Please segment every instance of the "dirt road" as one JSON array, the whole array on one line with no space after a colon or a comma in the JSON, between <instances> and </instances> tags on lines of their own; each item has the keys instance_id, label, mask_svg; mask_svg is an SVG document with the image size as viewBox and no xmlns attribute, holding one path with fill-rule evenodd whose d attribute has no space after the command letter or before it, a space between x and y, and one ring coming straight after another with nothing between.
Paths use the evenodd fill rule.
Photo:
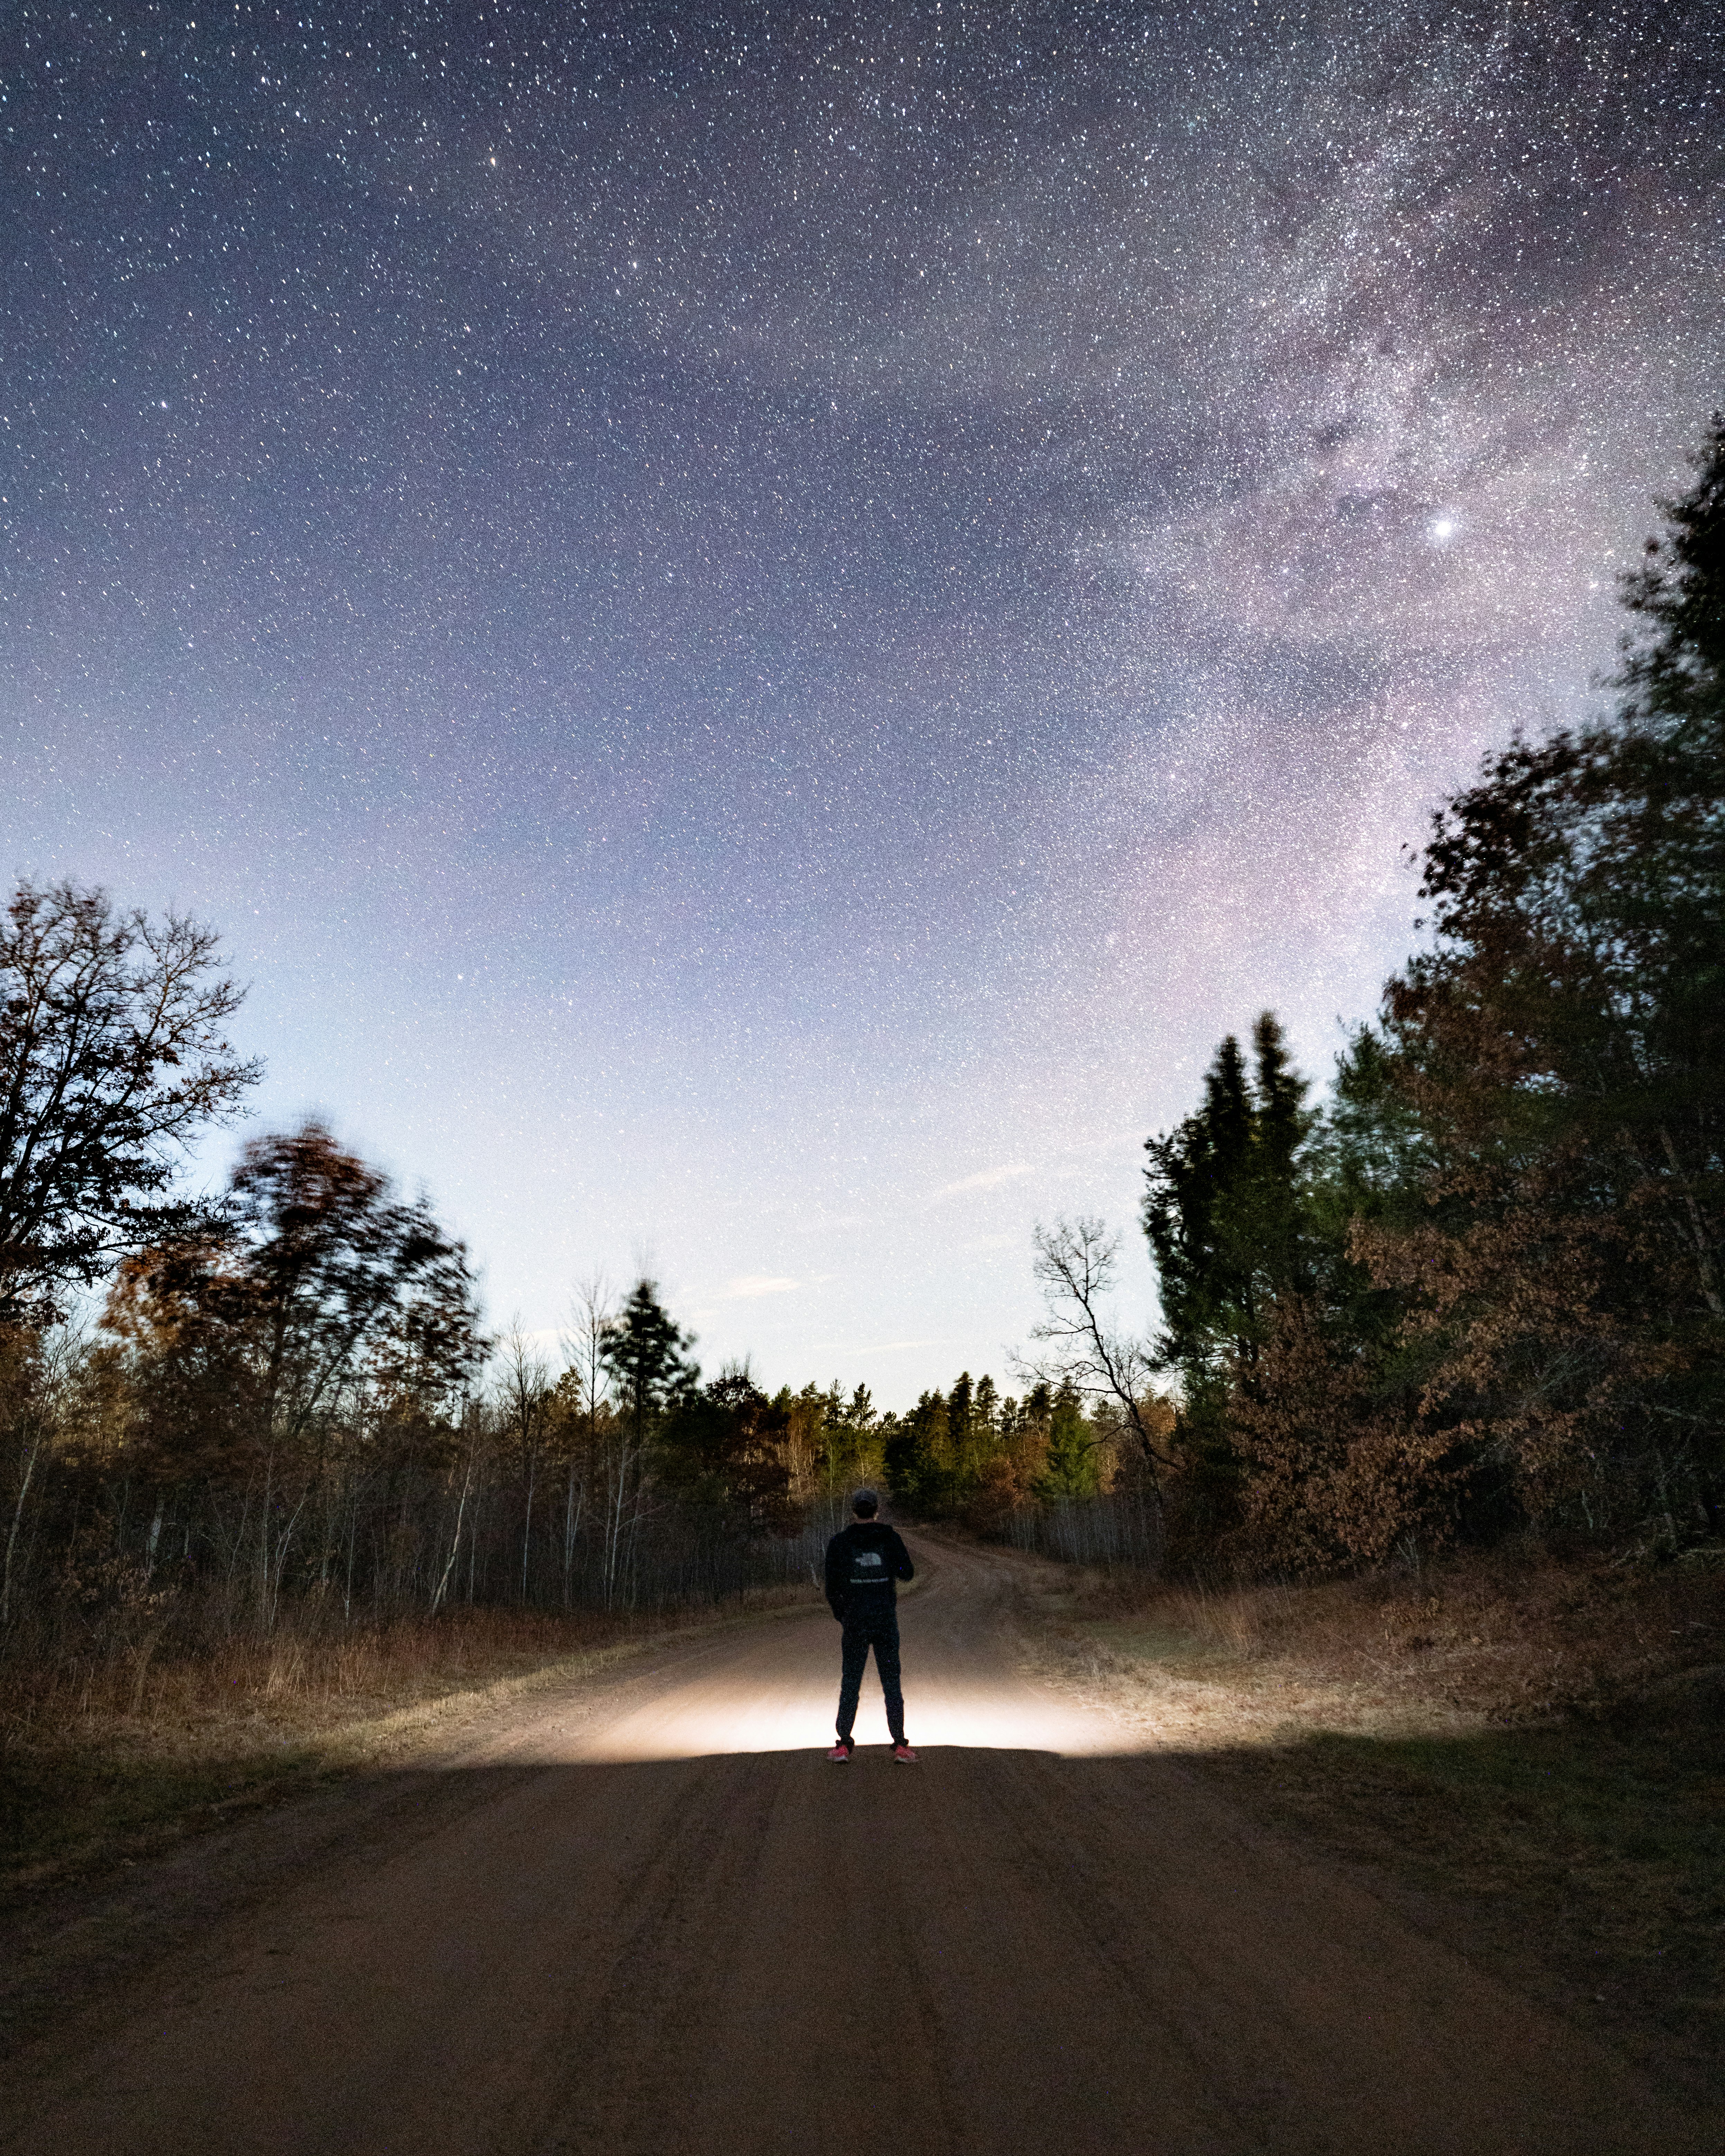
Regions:
<instances>
[{"instance_id":1,"label":"dirt road","mask_svg":"<svg viewBox=\"0 0 1725 2156\"><path fill-rule=\"evenodd\" d=\"M459 1756L251 1826L131 1887L131 1928L92 1906L58 1946L61 1981L124 1933L130 1943L0 2079L0 2148L65 2156L326 2152L421 2156L562 2151L752 2156L835 2152L1284 2153L1700 2151L1722 2146L1721 2122L1666 2110L1607 2056L1406 1924L1342 1874L1254 1827L1174 1757L1124 1751L1122 1730L1019 1673L1002 1568L973 1553L922 1547L929 1575L901 1609L914 1768L892 1764L872 1676L851 1767L821 1757L835 1689L837 1632L822 1609L664 1650L603 1686L541 1696ZM148 1917L165 1942L152 1956L136 1939ZM203 1893L198 1922L174 1916Z\"/></svg>"}]
</instances>

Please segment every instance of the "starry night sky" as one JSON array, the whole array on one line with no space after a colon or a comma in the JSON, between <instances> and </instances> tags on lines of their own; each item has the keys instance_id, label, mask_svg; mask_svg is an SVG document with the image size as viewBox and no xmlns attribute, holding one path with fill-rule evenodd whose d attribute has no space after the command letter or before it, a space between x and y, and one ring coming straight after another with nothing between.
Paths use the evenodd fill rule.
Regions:
<instances>
[{"instance_id":1,"label":"starry night sky","mask_svg":"<svg viewBox=\"0 0 1725 2156\"><path fill-rule=\"evenodd\" d=\"M66 7L5 10L0 403L0 709L6 787L0 869L103 881L129 902L178 902L220 926L252 993L238 1036L270 1063L259 1112L277 1126L310 1109L434 1198L483 1262L492 1317L554 1328L579 1273L655 1269L709 1366L750 1349L765 1380L867 1379L887 1403L1004 1358L1033 1320L1029 1224L1068 1209L1132 1221L1142 1136L1185 1111L1218 1036L1275 1004L1317 1076L1410 942L1414 879L1398 853L1489 742L1597 707L1617 628L1612 588L1725 388L1725 18L1714 5L914 6ZM1134 1241L1127 1286L1148 1307L1149 1270Z\"/></svg>"}]
</instances>

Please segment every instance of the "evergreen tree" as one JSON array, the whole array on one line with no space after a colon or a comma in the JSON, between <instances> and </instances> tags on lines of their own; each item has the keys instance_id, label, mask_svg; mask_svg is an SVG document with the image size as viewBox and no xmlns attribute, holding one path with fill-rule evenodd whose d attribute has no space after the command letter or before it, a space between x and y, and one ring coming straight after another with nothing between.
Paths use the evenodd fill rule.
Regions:
<instances>
[{"instance_id":1,"label":"evergreen tree","mask_svg":"<svg viewBox=\"0 0 1725 2156\"><path fill-rule=\"evenodd\" d=\"M884 1445L886 1476L896 1502L907 1511L935 1513L944 1508L950 1493L947 1449L948 1413L947 1399L939 1391L924 1392L911 1414L898 1419Z\"/></svg>"},{"instance_id":2,"label":"evergreen tree","mask_svg":"<svg viewBox=\"0 0 1725 2156\"><path fill-rule=\"evenodd\" d=\"M659 1300L656 1282L642 1277L606 1334L602 1351L604 1363L615 1386L637 1450L644 1445L660 1412L692 1388L699 1376L698 1368L687 1354L695 1337L678 1327Z\"/></svg>"},{"instance_id":3,"label":"evergreen tree","mask_svg":"<svg viewBox=\"0 0 1725 2156\"><path fill-rule=\"evenodd\" d=\"M743 1371L728 1370L704 1387L681 1386L666 1413L654 1454L659 1481L705 1507L728 1515L733 1530L746 1537L794 1533L800 1524L788 1449L794 1410L787 1394L770 1400Z\"/></svg>"},{"instance_id":4,"label":"evergreen tree","mask_svg":"<svg viewBox=\"0 0 1725 2156\"><path fill-rule=\"evenodd\" d=\"M881 1450L883 1421L867 1385L859 1383L847 1400L835 1382L829 1391L824 1428L824 1462L826 1483L829 1491L880 1477L882 1470Z\"/></svg>"},{"instance_id":5,"label":"evergreen tree","mask_svg":"<svg viewBox=\"0 0 1725 2156\"><path fill-rule=\"evenodd\" d=\"M1309 1276L1308 1224L1300 1181L1300 1153L1316 1118L1305 1105L1307 1086L1289 1065L1279 1023L1266 1011L1254 1028L1254 1067L1250 1079L1237 1040L1225 1038L1205 1079L1204 1105L1171 1133L1148 1140L1143 1220L1159 1277L1163 1320L1160 1352L1167 1365L1180 1372L1191 1394L1203 1394L1254 1357L1276 1295L1299 1288Z\"/></svg>"},{"instance_id":6,"label":"evergreen tree","mask_svg":"<svg viewBox=\"0 0 1725 2156\"><path fill-rule=\"evenodd\" d=\"M962 1487L974 1472L973 1387L968 1371L961 1373L947 1397L947 1426L946 1457L951 1478L957 1487Z\"/></svg>"},{"instance_id":7,"label":"evergreen tree","mask_svg":"<svg viewBox=\"0 0 1725 2156\"><path fill-rule=\"evenodd\" d=\"M1001 1435L1000 1424L1001 1404L993 1377L985 1373L977 1383L973 1408L972 1424L978 1456L985 1460L999 1450Z\"/></svg>"},{"instance_id":8,"label":"evergreen tree","mask_svg":"<svg viewBox=\"0 0 1725 2156\"><path fill-rule=\"evenodd\" d=\"M1255 1022L1251 1074L1235 1038L1225 1038L1205 1079L1203 1105L1171 1132L1149 1140L1142 1219L1159 1279L1163 1326L1157 1348L1163 1367L1178 1373L1182 1398L1177 1444L1187 1475L1189 1505L1205 1517L1202 1532L1218 1532L1231 1513L1241 1468L1228 1429L1228 1402L1235 1386L1251 1383L1254 1367L1273 1326L1278 1299L1309 1291L1314 1279L1313 1225L1302 1178L1302 1153L1316 1119L1305 1104L1306 1084L1289 1065L1280 1024L1268 1011Z\"/></svg>"},{"instance_id":9,"label":"evergreen tree","mask_svg":"<svg viewBox=\"0 0 1725 2156\"><path fill-rule=\"evenodd\" d=\"M1099 1487L1098 1448L1096 1435L1085 1412L1084 1398L1070 1382L1062 1384L1049 1403L1046 1445L1040 1471L1033 1486L1034 1494L1045 1502L1093 1496Z\"/></svg>"}]
</instances>

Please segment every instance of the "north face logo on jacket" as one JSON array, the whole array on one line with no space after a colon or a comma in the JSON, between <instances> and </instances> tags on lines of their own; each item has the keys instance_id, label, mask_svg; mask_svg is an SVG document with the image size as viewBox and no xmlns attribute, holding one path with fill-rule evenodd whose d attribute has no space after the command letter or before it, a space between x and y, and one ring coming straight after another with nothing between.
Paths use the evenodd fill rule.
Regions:
<instances>
[{"instance_id":1,"label":"north face logo on jacket","mask_svg":"<svg viewBox=\"0 0 1725 2156\"><path fill-rule=\"evenodd\" d=\"M911 1579L915 1570L906 1548L895 1530L877 1521L855 1522L832 1537L828 1548L825 1568L825 1594L835 1615L843 1618L855 1597L855 1607L891 1609L896 1601L895 1579Z\"/></svg>"}]
</instances>

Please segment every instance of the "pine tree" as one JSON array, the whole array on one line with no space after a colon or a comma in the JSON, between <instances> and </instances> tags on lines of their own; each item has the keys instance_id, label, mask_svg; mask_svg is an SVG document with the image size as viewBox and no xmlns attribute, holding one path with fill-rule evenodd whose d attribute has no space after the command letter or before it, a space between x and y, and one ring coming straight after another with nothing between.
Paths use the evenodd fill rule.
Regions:
<instances>
[{"instance_id":1,"label":"pine tree","mask_svg":"<svg viewBox=\"0 0 1725 2156\"><path fill-rule=\"evenodd\" d=\"M639 1281L603 1340L603 1360L617 1387L638 1451L644 1444L660 1409L692 1388L700 1373L685 1352L694 1344L693 1335L678 1327L659 1299L656 1282L644 1277Z\"/></svg>"},{"instance_id":2,"label":"pine tree","mask_svg":"<svg viewBox=\"0 0 1725 2156\"><path fill-rule=\"evenodd\" d=\"M1000 1442L1000 1399L993 1378L986 1373L977 1383L972 1411L972 1424L975 1451L978 1460L987 1460L998 1450Z\"/></svg>"},{"instance_id":3,"label":"pine tree","mask_svg":"<svg viewBox=\"0 0 1725 2156\"><path fill-rule=\"evenodd\" d=\"M1301 1183L1301 1152L1316 1119L1304 1104L1307 1085L1290 1067L1279 1023L1266 1011L1254 1028L1254 1067L1250 1079L1237 1040L1225 1038L1204 1081L1204 1103L1171 1134L1148 1140L1143 1221L1158 1273L1163 1319L1160 1354L1199 1393L1253 1358L1276 1295L1299 1287L1309 1275L1308 1227Z\"/></svg>"},{"instance_id":4,"label":"pine tree","mask_svg":"<svg viewBox=\"0 0 1725 2156\"><path fill-rule=\"evenodd\" d=\"M946 1454L950 1476L956 1489L961 1489L974 1471L973 1387L968 1371L961 1373L947 1397L947 1429Z\"/></svg>"},{"instance_id":5,"label":"pine tree","mask_svg":"<svg viewBox=\"0 0 1725 2156\"><path fill-rule=\"evenodd\" d=\"M886 1475L896 1501L907 1511L934 1514L945 1509L950 1496L949 1460L947 1456L948 1406L945 1398L938 1390L923 1393L911 1413L899 1419L884 1445Z\"/></svg>"},{"instance_id":6,"label":"pine tree","mask_svg":"<svg viewBox=\"0 0 1725 2156\"><path fill-rule=\"evenodd\" d=\"M711 1511L727 1517L732 1530L744 1538L794 1533L801 1524L790 1455L795 1404L786 1392L770 1400L744 1372L732 1369L699 1389L681 1386L665 1417L654 1451L658 1481Z\"/></svg>"},{"instance_id":7,"label":"pine tree","mask_svg":"<svg viewBox=\"0 0 1725 2156\"><path fill-rule=\"evenodd\" d=\"M1035 1495L1045 1501L1090 1496L1096 1492L1100 1479L1096 1435L1085 1412L1084 1399L1076 1386L1069 1383L1059 1387L1050 1404L1047 1443L1040 1472L1034 1486Z\"/></svg>"}]
</instances>

